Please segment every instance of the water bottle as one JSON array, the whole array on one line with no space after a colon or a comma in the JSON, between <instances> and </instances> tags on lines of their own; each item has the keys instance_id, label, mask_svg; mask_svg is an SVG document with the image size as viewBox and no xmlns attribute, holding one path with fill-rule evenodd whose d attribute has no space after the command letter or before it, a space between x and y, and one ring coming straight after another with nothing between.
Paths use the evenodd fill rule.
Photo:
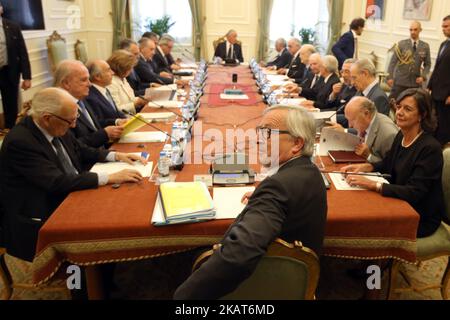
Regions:
<instances>
[{"instance_id":1,"label":"water bottle","mask_svg":"<svg viewBox=\"0 0 450 320\"><path fill-rule=\"evenodd\" d=\"M170 179L169 174L170 176L170 169L171 161L167 156L166 152L162 151L160 153L160 157L158 163L159 179L160 183L169 181Z\"/></svg>"}]
</instances>

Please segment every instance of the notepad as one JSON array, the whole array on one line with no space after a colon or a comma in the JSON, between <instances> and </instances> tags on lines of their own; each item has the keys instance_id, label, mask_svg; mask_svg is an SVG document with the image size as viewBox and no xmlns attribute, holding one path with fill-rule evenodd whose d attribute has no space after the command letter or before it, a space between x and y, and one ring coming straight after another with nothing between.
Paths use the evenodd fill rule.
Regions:
<instances>
[{"instance_id":1,"label":"notepad","mask_svg":"<svg viewBox=\"0 0 450 320\"><path fill-rule=\"evenodd\" d=\"M328 154L335 164L336 163L364 163L368 161L363 157L359 156L353 151L333 151L329 150Z\"/></svg>"},{"instance_id":2,"label":"notepad","mask_svg":"<svg viewBox=\"0 0 450 320\"><path fill-rule=\"evenodd\" d=\"M118 162L98 163L94 165L90 172L100 174L106 174L110 175L121 171L127 169L135 170L139 172L143 177L149 177L152 175L153 163L149 162L145 165L138 161L137 161L132 164L130 164L123 162ZM141 155L138 152L137 155Z\"/></svg>"},{"instance_id":3,"label":"notepad","mask_svg":"<svg viewBox=\"0 0 450 320\"><path fill-rule=\"evenodd\" d=\"M167 136L162 132L158 132L154 131L156 132L136 132L130 133L123 137L119 140L119 144L126 143L147 143L158 142L162 142L166 141Z\"/></svg>"},{"instance_id":4,"label":"notepad","mask_svg":"<svg viewBox=\"0 0 450 320\"><path fill-rule=\"evenodd\" d=\"M329 175L337 191L363 191L367 189L365 189L357 187L353 187L348 184L343 174L337 173L331 173ZM368 176L365 177L373 181L382 183L386 184L390 184L387 180L382 177Z\"/></svg>"},{"instance_id":5,"label":"notepad","mask_svg":"<svg viewBox=\"0 0 450 320\"><path fill-rule=\"evenodd\" d=\"M239 187L235 188L214 188L214 193L213 197L216 210L216 219L235 219L244 209L246 205L241 202L244 195L249 192L254 192L255 187Z\"/></svg>"},{"instance_id":6,"label":"notepad","mask_svg":"<svg viewBox=\"0 0 450 320\"><path fill-rule=\"evenodd\" d=\"M249 100L249 99L248 95L242 94L243 95L224 94L220 94L220 98L223 100Z\"/></svg>"},{"instance_id":7,"label":"notepad","mask_svg":"<svg viewBox=\"0 0 450 320\"><path fill-rule=\"evenodd\" d=\"M137 116L130 118L126 124L124 125L124 129L121 136L123 137L145 126L145 119L139 115L135 115Z\"/></svg>"}]
</instances>

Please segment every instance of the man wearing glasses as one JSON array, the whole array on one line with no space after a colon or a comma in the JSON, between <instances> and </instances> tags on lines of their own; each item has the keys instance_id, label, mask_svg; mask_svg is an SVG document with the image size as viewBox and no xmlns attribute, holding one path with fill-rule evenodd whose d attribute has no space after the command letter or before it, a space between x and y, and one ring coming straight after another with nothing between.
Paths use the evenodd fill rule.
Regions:
<instances>
[{"instance_id":1,"label":"man wearing glasses","mask_svg":"<svg viewBox=\"0 0 450 320\"><path fill-rule=\"evenodd\" d=\"M108 184L116 184L128 182L139 182L142 178L138 171L126 170L110 175L102 175L86 171L96 162L108 162L121 161L131 163L135 160L145 161L133 155L111 152L101 149L90 148L74 138L69 129L75 127L79 114L77 105L66 91L56 88L47 88L36 94L32 102L31 116L27 117L12 129L5 139L0 152L0 202L5 214L3 221L4 238L8 254L16 258L31 262L34 256L38 233L40 228L70 192L95 188Z\"/></svg>"},{"instance_id":2,"label":"man wearing glasses","mask_svg":"<svg viewBox=\"0 0 450 320\"><path fill-rule=\"evenodd\" d=\"M313 154L316 128L314 120L306 111L293 107L276 106L267 110L260 125L257 129L261 164L269 170L272 175L260 184L252 195L246 195L243 200L247 205L228 230L220 243L214 247L215 251L211 257L177 289L174 298L191 300L220 298L236 289L240 283L250 276L271 243L278 237L289 242L300 241L307 247L320 254L322 246L327 210L326 190L320 172L310 159Z\"/></svg>"}]
</instances>

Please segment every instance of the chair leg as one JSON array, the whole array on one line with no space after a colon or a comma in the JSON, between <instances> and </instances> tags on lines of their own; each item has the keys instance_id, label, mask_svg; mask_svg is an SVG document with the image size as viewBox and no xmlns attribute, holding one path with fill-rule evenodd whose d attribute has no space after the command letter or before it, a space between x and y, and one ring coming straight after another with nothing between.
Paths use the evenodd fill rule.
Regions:
<instances>
[{"instance_id":1,"label":"chair leg","mask_svg":"<svg viewBox=\"0 0 450 320\"><path fill-rule=\"evenodd\" d=\"M3 294L1 295L1 299L4 300L8 300L11 298L12 292L11 284L8 276L6 273L5 265L4 265L3 261L3 257L0 257L0 281L2 282L3 286Z\"/></svg>"},{"instance_id":2,"label":"chair leg","mask_svg":"<svg viewBox=\"0 0 450 320\"><path fill-rule=\"evenodd\" d=\"M395 291L395 285L397 277L399 271L398 271L400 266L400 262L396 260L393 260L389 271L389 287L387 297L388 300L392 300L393 299L393 295Z\"/></svg>"},{"instance_id":3,"label":"chair leg","mask_svg":"<svg viewBox=\"0 0 450 320\"><path fill-rule=\"evenodd\" d=\"M448 260L446 270L444 273L442 281L441 292L442 296L444 300L448 300L449 299L448 295L450 280L450 257L449 255Z\"/></svg>"}]
</instances>

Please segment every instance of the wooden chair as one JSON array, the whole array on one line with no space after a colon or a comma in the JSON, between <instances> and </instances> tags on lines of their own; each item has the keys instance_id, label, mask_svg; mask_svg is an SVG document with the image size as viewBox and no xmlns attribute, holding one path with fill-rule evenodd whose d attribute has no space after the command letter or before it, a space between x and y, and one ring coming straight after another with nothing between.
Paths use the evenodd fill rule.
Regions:
<instances>
[{"instance_id":1,"label":"wooden chair","mask_svg":"<svg viewBox=\"0 0 450 320\"><path fill-rule=\"evenodd\" d=\"M278 238L272 243L267 252L261 260L253 274L247 279L233 292L223 297L222 300L314 300L320 272L319 260L316 254L311 250L305 247L299 242L292 244L286 242ZM199 257L194 264L193 272L197 270L215 251L210 250Z\"/></svg>"},{"instance_id":2,"label":"wooden chair","mask_svg":"<svg viewBox=\"0 0 450 320\"><path fill-rule=\"evenodd\" d=\"M0 282L2 290L0 293L0 299L3 300L9 300L12 294L11 282L4 262L4 255L6 254L6 250L4 248L0 248Z\"/></svg>"},{"instance_id":3,"label":"wooden chair","mask_svg":"<svg viewBox=\"0 0 450 320\"><path fill-rule=\"evenodd\" d=\"M78 39L74 46L75 48L75 55L77 60L83 62L81 63L86 64L88 60L88 55L86 46L84 42L79 40Z\"/></svg>"},{"instance_id":4,"label":"wooden chair","mask_svg":"<svg viewBox=\"0 0 450 320\"><path fill-rule=\"evenodd\" d=\"M47 40L48 55L50 66L52 73L54 73L59 63L64 60L68 59L68 56L66 44L66 40L56 31L54 31L51 36Z\"/></svg>"},{"instance_id":5,"label":"wooden chair","mask_svg":"<svg viewBox=\"0 0 450 320\"><path fill-rule=\"evenodd\" d=\"M440 284L425 286L427 287L418 287L413 284L405 273L399 270L401 262L395 261L393 264L391 272L392 272L390 287L388 298L391 299L394 293L394 292L411 291L421 292L422 291L439 288L444 301L449 299L448 295L450 280L450 226L443 222L442 223L438 230L432 236L417 239L417 257L418 263L444 256L448 258L447 266ZM446 215L449 222L450 220L450 148L448 148L443 151L444 157L444 165L442 179L444 195L444 199L446 203ZM394 288L394 286L398 273L403 277L409 286L408 288Z\"/></svg>"}]
</instances>

